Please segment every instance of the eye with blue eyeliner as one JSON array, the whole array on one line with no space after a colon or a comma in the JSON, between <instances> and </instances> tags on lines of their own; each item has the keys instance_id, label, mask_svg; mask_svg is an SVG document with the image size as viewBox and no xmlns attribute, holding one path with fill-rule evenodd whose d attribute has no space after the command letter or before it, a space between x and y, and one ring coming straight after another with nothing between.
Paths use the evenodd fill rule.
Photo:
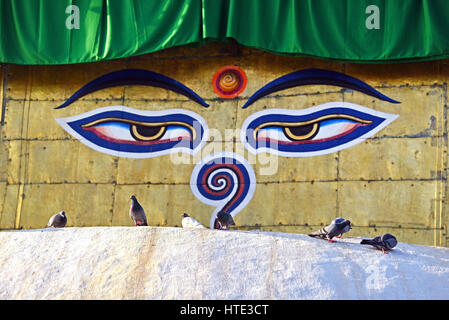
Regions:
<instances>
[{"instance_id":1,"label":"eye with blue eyeliner","mask_svg":"<svg viewBox=\"0 0 449 320\"><path fill-rule=\"evenodd\" d=\"M313 120L298 122L269 122L261 125L254 129L254 140L259 141L272 141L281 144L300 144L329 141L343 136L352 132L361 126L369 125L373 122L359 118L342 114L331 114Z\"/></svg>"},{"instance_id":2,"label":"eye with blue eyeliner","mask_svg":"<svg viewBox=\"0 0 449 320\"><path fill-rule=\"evenodd\" d=\"M205 120L195 112L179 109L175 109L160 111L141 111L122 106L112 106L94 110L75 116L64 118L57 118L56 121L70 134L89 147L100 152L118 156L134 158L144 158L162 155L177 151L194 154L204 145L208 135L208 129ZM140 69L123 69L100 76L86 84L73 94L62 104L54 109L59 109L67 107L86 95L102 89L126 85L139 85L157 87L176 92L205 107L209 106L203 99L192 90L181 83L167 76L151 71Z\"/></svg>"},{"instance_id":3,"label":"eye with blue eyeliner","mask_svg":"<svg viewBox=\"0 0 449 320\"><path fill-rule=\"evenodd\" d=\"M172 141L176 141L185 140L192 141L195 139L196 133L193 127L186 123L180 122L170 121L155 123L149 123L140 121L127 121L120 118L104 119L99 121L95 121L82 125L82 129L90 131L99 137L109 141L126 144L132 144L149 145Z\"/></svg>"},{"instance_id":4,"label":"eye with blue eyeliner","mask_svg":"<svg viewBox=\"0 0 449 320\"><path fill-rule=\"evenodd\" d=\"M241 131L241 141L248 150L255 154L266 152L288 157L310 157L335 152L354 145L370 137L392 122L398 115L384 113L354 104L343 102L332 102L302 110L278 109L269 109L255 113L247 118L243 124ZM401 103L388 97L363 81L339 72L312 68L293 72L282 76L270 82L255 92L247 101L242 108L246 108L260 99L270 94L298 86L313 85L331 85L351 89L390 103Z\"/></svg>"},{"instance_id":5,"label":"eye with blue eyeliner","mask_svg":"<svg viewBox=\"0 0 449 320\"><path fill-rule=\"evenodd\" d=\"M65 130L83 143L91 148L101 152L125 157L138 158L154 157L175 151L179 151L194 154L204 145L207 139L208 131L207 125L204 119L196 113L187 110L177 109L172 109L161 111L143 111L121 106L101 108L75 116L56 119Z\"/></svg>"},{"instance_id":6,"label":"eye with blue eyeliner","mask_svg":"<svg viewBox=\"0 0 449 320\"><path fill-rule=\"evenodd\" d=\"M398 115L383 113L353 104L334 102L302 110L276 109L263 110L252 115L244 122L241 133L242 142L252 153L267 152L275 153L283 156L302 157L319 155L334 152L354 145L373 135L394 120Z\"/></svg>"}]
</instances>

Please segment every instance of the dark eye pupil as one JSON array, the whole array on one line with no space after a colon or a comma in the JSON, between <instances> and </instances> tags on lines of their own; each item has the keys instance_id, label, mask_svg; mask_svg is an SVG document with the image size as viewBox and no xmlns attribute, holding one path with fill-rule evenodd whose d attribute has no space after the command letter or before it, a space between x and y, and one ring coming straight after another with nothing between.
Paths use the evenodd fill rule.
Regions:
<instances>
[{"instance_id":1,"label":"dark eye pupil","mask_svg":"<svg viewBox=\"0 0 449 320\"><path fill-rule=\"evenodd\" d=\"M293 127L289 127L291 133L295 135L296 136L304 136L308 134L313 131L314 127L314 124L311 124L307 125Z\"/></svg>"},{"instance_id":2,"label":"dark eye pupil","mask_svg":"<svg viewBox=\"0 0 449 320\"><path fill-rule=\"evenodd\" d=\"M161 127L140 126L138 124L136 127L136 129L137 133L145 137L152 137L159 133L161 129Z\"/></svg>"},{"instance_id":3,"label":"dark eye pupil","mask_svg":"<svg viewBox=\"0 0 449 320\"><path fill-rule=\"evenodd\" d=\"M167 127L163 126L148 126L140 125L136 124L131 126L131 130L130 130L132 135L136 140L143 141L150 141L158 139L163 135Z\"/></svg>"}]
</instances>

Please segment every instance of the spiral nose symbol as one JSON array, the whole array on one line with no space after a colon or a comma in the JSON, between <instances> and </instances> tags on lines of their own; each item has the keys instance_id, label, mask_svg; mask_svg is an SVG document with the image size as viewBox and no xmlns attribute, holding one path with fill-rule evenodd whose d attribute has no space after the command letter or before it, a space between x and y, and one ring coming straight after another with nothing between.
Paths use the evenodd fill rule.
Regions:
<instances>
[{"instance_id":1,"label":"spiral nose symbol","mask_svg":"<svg viewBox=\"0 0 449 320\"><path fill-rule=\"evenodd\" d=\"M204 158L200 163L196 165L192 173L191 180L191 188L196 197L202 202L216 207L211 217L211 229L218 211L225 211L232 215L233 217L247 205L253 196L256 184L254 171L244 158L236 154L229 152L223 152L210 155Z\"/></svg>"}]
</instances>

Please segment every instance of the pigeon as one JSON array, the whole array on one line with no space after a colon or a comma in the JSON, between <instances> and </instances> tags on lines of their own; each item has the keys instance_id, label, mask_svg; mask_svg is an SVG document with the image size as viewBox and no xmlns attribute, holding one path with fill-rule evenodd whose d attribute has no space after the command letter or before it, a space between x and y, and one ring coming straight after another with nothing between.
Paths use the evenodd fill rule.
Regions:
<instances>
[{"instance_id":1,"label":"pigeon","mask_svg":"<svg viewBox=\"0 0 449 320\"><path fill-rule=\"evenodd\" d=\"M392 250L397 244L397 239L392 235L387 233L381 236L378 236L372 239L364 239L359 243L364 244L373 245L376 249L381 250L384 254L388 253L388 251Z\"/></svg>"},{"instance_id":2,"label":"pigeon","mask_svg":"<svg viewBox=\"0 0 449 320\"><path fill-rule=\"evenodd\" d=\"M214 225L214 229L223 230L228 230L230 226L231 225L235 225L235 223L232 216L228 213L223 211L221 211L217 213L217 217L215 220Z\"/></svg>"},{"instance_id":3,"label":"pigeon","mask_svg":"<svg viewBox=\"0 0 449 320\"><path fill-rule=\"evenodd\" d=\"M58 228L64 228L67 222L67 218L65 214L65 211L61 211L51 217L48 222L47 226L49 227Z\"/></svg>"},{"instance_id":4,"label":"pigeon","mask_svg":"<svg viewBox=\"0 0 449 320\"><path fill-rule=\"evenodd\" d=\"M332 221L332 223L324 228L310 234L308 236L315 237L327 240L331 242L336 242L331 238L337 237L341 237L343 233L344 233L348 232L351 228L351 223L350 221L340 217L339 217Z\"/></svg>"},{"instance_id":5,"label":"pigeon","mask_svg":"<svg viewBox=\"0 0 449 320\"><path fill-rule=\"evenodd\" d=\"M193 218L188 215L187 213L183 213L182 216L183 217L182 222L182 227L185 228L204 228L206 227Z\"/></svg>"},{"instance_id":6,"label":"pigeon","mask_svg":"<svg viewBox=\"0 0 449 320\"><path fill-rule=\"evenodd\" d=\"M137 199L133 194L130 198L132 200L129 212L130 217L132 218L135 224L135 226L148 226L146 217L145 212L141 205L139 203Z\"/></svg>"}]
</instances>

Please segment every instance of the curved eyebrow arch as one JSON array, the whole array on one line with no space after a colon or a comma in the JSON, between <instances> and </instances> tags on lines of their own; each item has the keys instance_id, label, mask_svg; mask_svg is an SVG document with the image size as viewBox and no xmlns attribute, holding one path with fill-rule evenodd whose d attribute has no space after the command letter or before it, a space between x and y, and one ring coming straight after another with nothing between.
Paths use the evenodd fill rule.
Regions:
<instances>
[{"instance_id":1,"label":"curved eyebrow arch","mask_svg":"<svg viewBox=\"0 0 449 320\"><path fill-rule=\"evenodd\" d=\"M360 80L342 73L321 69L311 68L290 73L280 77L270 82L253 94L244 105L242 108L246 108L259 99L269 94L282 90L298 86L318 84L333 85L355 90L391 103L401 103L384 95L366 83Z\"/></svg>"},{"instance_id":2,"label":"curved eyebrow arch","mask_svg":"<svg viewBox=\"0 0 449 320\"><path fill-rule=\"evenodd\" d=\"M78 90L61 105L55 108L56 109L64 108L84 96L90 93L107 88L125 85L143 85L163 88L183 95L205 107L210 106L202 98L189 88L177 81L173 79L158 73L141 69L124 69L106 74L91 81Z\"/></svg>"}]
</instances>

